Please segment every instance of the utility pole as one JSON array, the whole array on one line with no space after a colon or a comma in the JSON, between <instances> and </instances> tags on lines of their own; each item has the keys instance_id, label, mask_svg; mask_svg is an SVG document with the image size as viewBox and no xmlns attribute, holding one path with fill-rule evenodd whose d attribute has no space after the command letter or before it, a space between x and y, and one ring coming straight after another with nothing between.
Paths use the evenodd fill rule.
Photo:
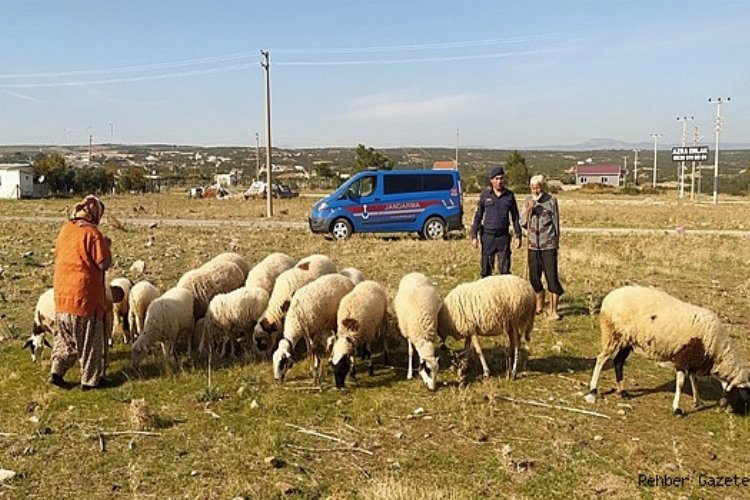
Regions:
<instances>
[{"instance_id":1,"label":"utility pole","mask_svg":"<svg viewBox=\"0 0 750 500\"><path fill-rule=\"evenodd\" d=\"M110 136L111 140L113 140L114 134L114 125L112 121L109 121L110 132Z\"/></svg>"},{"instance_id":2,"label":"utility pole","mask_svg":"<svg viewBox=\"0 0 750 500\"><path fill-rule=\"evenodd\" d=\"M680 164L680 170L678 174L679 190L679 197L682 198L684 197L684 190L685 184L684 179L686 168L684 160ZM692 116L687 116L679 117L679 116L675 119L682 122L682 144L683 149L686 145L687 139L686 130L687 120L692 120L695 118Z\"/></svg>"},{"instance_id":3,"label":"utility pole","mask_svg":"<svg viewBox=\"0 0 750 500\"><path fill-rule=\"evenodd\" d=\"M623 168L623 186L624 186L626 181L627 171L628 158L627 156L623 156L624 165Z\"/></svg>"},{"instance_id":4,"label":"utility pole","mask_svg":"<svg viewBox=\"0 0 750 500\"><path fill-rule=\"evenodd\" d=\"M655 189L657 182L657 167L658 145L658 138L664 135L660 133L651 133L650 135L654 140L654 153L653 176L653 186Z\"/></svg>"},{"instance_id":5,"label":"utility pole","mask_svg":"<svg viewBox=\"0 0 750 500\"><path fill-rule=\"evenodd\" d=\"M260 156L259 147L259 133L255 132L256 148L256 168L254 178L254 180L259 180L260 170L260 163L259 154Z\"/></svg>"},{"instance_id":6,"label":"utility pole","mask_svg":"<svg viewBox=\"0 0 750 500\"><path fill-rule=\"evenodd\" d=\"M458 170L459 162L459 144L460 130L461 129L457 128L456 133L456 151L455 160L456 170Z\"/></svg>"},{"instance_id":7,"label":"utility pole","mask_svg":"<svg viewBox=\"0 0 750 500\"><path fill-rule=\"evenodd\" d=\"M89 125L88 129L89 135L89 148L88 155L89 165L91 164L92 154L92 143L93 139L92 130L91 126Z\"/></svg>"},{"instance_id":8,"label":"utility pole","mask_svg":"<svg viewBox=\"0 0 750 500\"><path fill-rule=\"evenodd\" d=\"M731 97L726 97L724 100L721 96L717 98L709 98L707 102L716 104L717 108L715 131L715 146L714 169L714 181L713 200L713 204L718 204L718 180L719 172L718 168L719 148L721 125L721 118L720 109L722 103L727 103L731 101Z\"/></svg>"},{"instance_id":9,"label":"utility pole","mask_svg":"<svg viewBox=\"0 0 750 500\"><path fill-rule=\"evenodd\" d=\"M267 217L269 218L273 216L272 195L272 177L271 172L272 168L271 153L271 107L270 84L270 72L269 51L260 50L263 58L261 65L264 69L265 73L265 110L266 132L266 173L267 207Z\"/></svg>"},{"instance_id":10,"label":"utility pole","mask_svg":"<svg viewBox=\"0 0 750 500\"><path fill-rule=\"evenodd\" d=\"M638 184L638 164L639 166L638 154L640 151L640 149L633 149L634 155L634 185L637 186Z\"/></svg>"}]
</instances>

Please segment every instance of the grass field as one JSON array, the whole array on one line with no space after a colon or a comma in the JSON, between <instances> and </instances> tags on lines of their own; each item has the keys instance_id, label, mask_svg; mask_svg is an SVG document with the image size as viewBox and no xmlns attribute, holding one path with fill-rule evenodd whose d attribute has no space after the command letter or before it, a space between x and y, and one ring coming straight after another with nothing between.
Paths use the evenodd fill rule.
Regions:
<instances>
[{"instance_id":1,"label":"grass field","mask_svg":"<svg viewBox=\"0 0 750 500\"><path fill-rule=\"evenodd\" d=\"M460 390L446 357L439 390L430 394L417 380L405 381L405 345L392 327L393 367L380 367L372 379L362 369L357 384L339 393L326 373L322 388L312 388L306 362L296 363L283 386L272 382L271 364L246 360L215 361L209 391L206 363L187 359L175 374L163 374L159 363L150 360L139 377L130 369L127 346L117 343L109 371L119 386L98 391L61 390L48 385L49 350L40 365L33 365L20 344L30 331L35 300L52 281L52 250L59 223L1 222L0 239L0 406L0 468L18 472L14 478L0 483L0 498L386 498L663 498L750 498L749 487L700 487L699 475L749 475L750 419L722 412L716 406L721 386L707 378L700 385L707 408L693 413L689 396L683 397L684 420L670 416L674 372L634 355L625 368L626 383L638 396L625 402L609 394L591 407L582 400L599 346L596 308L611 289L629 283L656 285L681 298L712 309L726 321L741 352L750 358L750 249L746 239L711 236L628 236L564 235L560 266L565 293L562 303L563 321L551 323L539 318L528 349L528 369L517 382L504 379L504 338L483 341L494 377L484 382L474 359L470 385ZM296 229L160 227L151 230L126 223L118 230L105 221L101 229L113 239L114 264L109 277L128 276L130 264L138 258L147 262L145 277L165 291L185 272L224 250L237 251L253 263L272 251L283 251L297 258L315 252L328 254L342 267L353 265L394 291L402 275L415 270L431 276L442 296L455 285L478 277L479 255L464 238L432 242L405 236L359 235L340 243ZM694 228L740 229L746 209L743 205L693 205L666 198L590 198L561 194L564 226ZM226 200L190 200L180 195L105 198L108 214L120 218L199 218L252 220L264 214L262 201ZM143 397L157 416L153 435L98 435L130 430L129 401ZM0 203L1 215L64 216L69 200ZM691 480L685 487L639 488L638 474L686 476ZM312 198L278 202L278 220L302 221ZM605 418L508 402L505 397L601 412ZM339 442L301 433L291 424L339 438ZM615 386L611 368L602 373L601 390ZM515 252L513 273L524 275L521 252ZM474 207L467 204L466 224ZM66 378L77 381L76 368Z\"/></svg>"}]
</instances>

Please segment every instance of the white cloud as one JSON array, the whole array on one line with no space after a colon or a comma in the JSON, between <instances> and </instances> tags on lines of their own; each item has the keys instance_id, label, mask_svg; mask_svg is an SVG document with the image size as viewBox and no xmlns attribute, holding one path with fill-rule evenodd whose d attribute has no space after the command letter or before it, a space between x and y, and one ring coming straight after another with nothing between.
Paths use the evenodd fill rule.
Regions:
<instances>
[{"instance_id":1,"label":"white cloud","mask_svg":"<svg viewBox=\"0 0 750 500\"><path fill-rule=\"evenodd\" d=\"M476 98L467 94L448 95L429 98L411 98L404 96L383 93L366 96L353 100L349 105L347 111L343 114L343 118L351 120L381 121L406 120L416 120L420 121L426 119L447 118L460 113L464 113L477 102Z\"/></svg>"},{"instance_id":2,"label":"white cloud","mask_svg":"<svg viewBox=\"0 0 750 500\"><path fill-rule=\"evenodd\" d=\"M46 102L28 95L12 91L6 90L0 90L3 93L9 96L39 104L43 104Z\"/></svg>"}]
</instances>

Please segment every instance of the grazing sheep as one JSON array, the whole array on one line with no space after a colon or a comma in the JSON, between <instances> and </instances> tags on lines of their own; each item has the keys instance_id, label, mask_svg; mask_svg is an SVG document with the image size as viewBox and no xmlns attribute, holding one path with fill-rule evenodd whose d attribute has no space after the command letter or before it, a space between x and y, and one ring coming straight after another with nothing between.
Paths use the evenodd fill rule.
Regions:
<instances>
[{"instance_id":1,"label":"grazing sheep","mask_svg":"<svg viewBox=\"0 0 750 500\"><path fill-rule=\"evenodd\" d=\"M308 357L312 357L312 371L314 383L319 383L320 377L320 360L325 353L326 340L331 332L336 328L336 321L339 304L345 296L353 290L354 286L350 278L337 274L329 274L321 277L299 289L292 298L283 330L283 336L273 356L274 380L283 381L286 372L292 365L292 355L295 345L301 338L305 338L308 348Z\"/></svg>"},{"instance_id":2,"label":"grazing sheep","mask_svg":"<svg viewBox=\"0 0 750 500\"><path fill-rule=\"evenodd\" d=\"M253 340L256 347L259 351L264 352L275 347L276 342L281 334L286 313L289 309L292 297L298 289L312 282L323 275L336 273L336 265L331 259L324 255L314 254L303 259L294 267L280 274L277 279L270 297L268 307L256 326L253 333Z\"/></svg>"},{"instance_id":3,"label":"grazing sheep","mask_svg":"<svg viewBox=\"0 0 750 500\"><path fill-rule=\"evenodd\" d=\"M535 315L535 294L528 281L513 275L488 276L476 281L457 285L445 298L438 314L438 334L443 341L449 336L458 339L465 339L465 348L473 347L482 364L484 378L489 377L490 372L479 342L479 336L496 336L505 334L509 337L508 362L508 378L516 378L522 340L529 342Z\"/></svg>"},{"instance_id":4,"label":"grazing sheep","mask_svg":"<svg viewBox=\"0 0 750 500\"><path fill-rule=\"evenodd\" d=\"M294 259L286 254L277 252L269 255L262 260L249 271L245 284L246 287L257 286L267 291L270 296L272 292L276 281L279 275L283 272L294 267L295 263Z\"/></svg>"},{"instance_id":5,"label":"grazing sheep","mask_svg":"<svg viewBox=\"0 0 750 500\"><path fill-rule=\"evenodd\" d=\"M54 335L56 307L55 305L54 290L51 288L41 294L38 299L34 314L32 334L23 345L23 349L30 349L32 362L36 363L40 358L43 350L45 346L51 349L51 345L47 339L47 334Z\"/></svg>"},{"instance_id":6,"label":"grazing sheep","mask_svg":"<svg viewBox=\"0 0 750 500\"><path fill-rule=\"evenodd\" d=\"M343 269L338 273L350 278L352 282L355 286L365 280L364 274L359 270L353 267L348 267Z\"/></svg>"},{"instance_id":7,"label":"grazing sheep","mask_svg":"<svg viewBox=\"0 0 750 500\"><path fill-rule=\"evenodd\" d=\"M112 310L113 316L113 333L121 333L125 343L130 342L132 336L129 330L133 327L129 322L129 295L133 286L133 282L127 278L118 278L110 281L110 286L117 286L123 291L124 295L123 299L118 302L114 302Z\"/></svg>"},{"instance_id":8,"label":"grazing sheep","mask_svg":"<svg viewBox=\"0 0 750 500\"><path fill-rule=\"evenodd\" d=\"M182 288L175 287L166 291L162 296L154 300L149 307L146 315L143 332L131 346L131 359L134 367L138 367L151 349L157 342L161 344L166 367L169 368L170 362L175 355L176 346L186 341L190 353L194 323L193 305L194 301L191 293Z\"/></svg>"},{"instance_id":9,"label":"grazing sheep","mask_svg":"<svg viewBox=\"0 0 750 500\"><path fill-rule=\"evenodd\" d=\"M132 286L129 297L129 322L130 328L125 339L126 343L132 343L143 331L146 314L149 306L155 299L159 297L160 293L157 287L147 281L143 280Z\"/></svg>"},{"instance_id":10,"label":"grazing sheep","mask_svg":"<svg viewBox=\"0 0 750 500\"><path fill-rule=\"evenodd\" d=\"M242 271L245 277L247 276L249 271L250 271L250 267L245 258L238 254L233 252L225 252L216 256L205 263L202 267L210 267L214 264L218 262L230 262L236 264Z\"/></svg>"},{"instance_id":11,"label":"grazing sheep","mask_svg":"<svg viewBox=\"0 0 750 500\"><path fill-rule=\"evenodd\" d=\"M434 390L437 382L438 362L434 350L434 342L436 338L438 326L438 314L442 303L435 288L426 276L420 273L410 273L402 278L393 304L400 332L407 339L408 347L408 360L407 379L412 379L413 375L412 359L415 346L420 359L419 368L419 374L429 390Z\"/></svg>"},{"instance_id":12,"label":"grazing sheep","mask_svg":"<svg viewBox=\"0 0 750 500\"><path fill-rule=\"evenodd\" d=\"M267 291L257 286L251 287L242 287L225 294L218 294L211 300L205 317L200 321L201 329L196 324L196 332L200 332L200 342L199 353L204 354L211 343L222 342L221 356L225 356L227 344L239 338L244 338L247 333L251 332L261 314L265 311L268 303L269 295Z\"/></svg>"},{"instance_id":13,"label":"grazing sheep","mask_svg":"<svg viewBox=\"0 0 750 500\"><path fill-rule=\"evenodd\" d=\"M217 294L230 292L244 285L245 281L245 274L239 266L230 261L220 261L206 264L197 269L189 271L183 275L177 283L177 287L186 289L193 295L195 302L193 310L196 320L204 316L211 300Z\"/></svg>"},{"instance_id":14,"label":"grazing sheep","mask_svg":"<svg viewBox=\"0 0 750 500\"><path fill-rule=\"evenodd\" d=\"M605 362L613 355L617 386L617 393L627 396L622 386L624 363L634 347L650 359L672 362L676 370L676 385L672 408L673 413L679 416L683 414L678 404L686 373L692 386L694 406L701 406L695 375L713 375L720 381L724 389L723 405L730 392L736 390L745 401L750 400L750 365L741 358L728 333L716 314L708 310L682 301L658 289L638 286L626 286L610 292L603 301L600 314L601 341L602 349L597 358L586 400L593 403L596 399L598 379Z\"/></svg>"},{"instance_id":15,"label":"grazing sheep","mask_svg":"<svg viewBox=\"0 0 750 500\"><path fill-rule=\"evenodd\" d=\"M359 346L363 349L363 358L369 358L369 375L373 375L373 364L370 351L372 342L379 336L382 338L385 363L389 363L386 336L388 299L386 289L379 283L372 281L364 281L359 284L347 295L340 302L337 315L337 332L335 338L328 339L331 346L331 363L333 368L335 381L337 388L344 388L346 377L352 367L354 353Z\"/></svg>"}]
</instances>

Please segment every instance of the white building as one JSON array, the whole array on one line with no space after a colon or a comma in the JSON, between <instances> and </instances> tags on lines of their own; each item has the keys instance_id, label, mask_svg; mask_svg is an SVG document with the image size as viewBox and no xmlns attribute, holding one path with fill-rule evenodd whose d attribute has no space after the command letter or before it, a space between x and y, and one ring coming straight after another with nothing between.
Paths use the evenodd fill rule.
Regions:
<instances>
[{"instance_id":1,"label":"white building","mask_svg":"<svg viewBox=\"0 0 750 500\"><path fill-rule=\"evenodd\" d=\"M34 171L32 166L27 163L6 163L0 165L0 199L12 199L31 198L34 194L34 185L33 181Z\"/></svg>"}]
</instances>

